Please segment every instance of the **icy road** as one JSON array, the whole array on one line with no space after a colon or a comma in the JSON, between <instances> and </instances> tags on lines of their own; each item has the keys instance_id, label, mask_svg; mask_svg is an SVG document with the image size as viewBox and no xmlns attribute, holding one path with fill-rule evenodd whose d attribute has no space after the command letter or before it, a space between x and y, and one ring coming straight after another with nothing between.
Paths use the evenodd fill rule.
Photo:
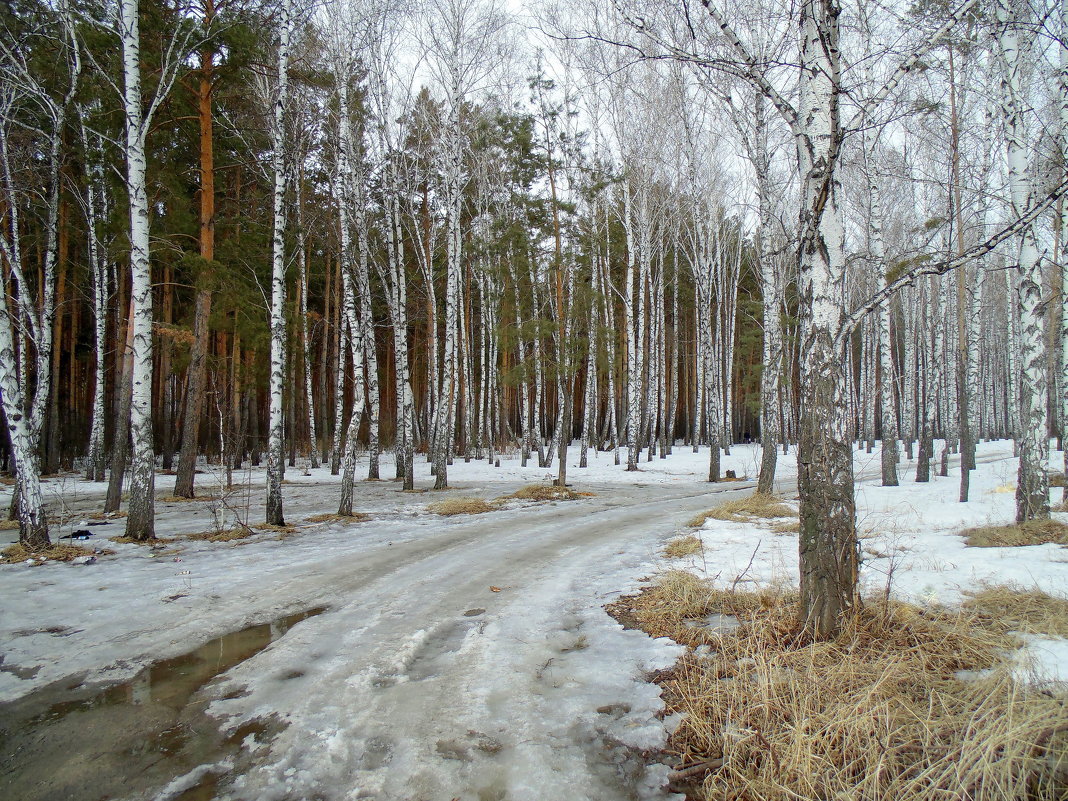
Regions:
<instances>
[{"instance_id":1,"label":"icy road","mask_svg":"<svg viewBox=\"0 0 1068 801\"><path fill-rule=\"evenodd\" d=\"M426 510L442 493L404 494L391 481L360 484L357 502L369 521L306 524L289 537L268 533L235 543L174 542L156 549L104 542L122 523L97 528L94 542L119 552L92 565L15 566L4 570L0 694L8 724L0 769L0 794L28 798L141 798L513 800L665 798L666 765L648 766L647 754L662 746L672 721L664 721L657 687L642 680L649 671L671 665L680 648L621 628L602 607L651 573L662 541L682 531L686 520L718 502L709 495L749 488L750 484L709 485L675 476L650 484L592 483L575 480L595 497L544 504L514 502L498 512L442 518ZM268 646L232 667L220 649L219 676L206 679L179 714L153 704L173 691L144 667L183 654L229 632L321 606L321 613L269 629ZM297 475L286 489L288 520L295 524L336 504L336 485ZM210 529L212 503L159 503L160 536ZM73 519L101 504L96 486L73 482L62 490L62 504ZM450 494L491 498L511 492L523 482L460 482ZM139 703L161 720L155 726L135 718ZM96 688L107 683L122 689L101 695ZM251 490L253 521L260 489ZM124 758L138 752L145 765Z\"/></svg>"}]
</instances>

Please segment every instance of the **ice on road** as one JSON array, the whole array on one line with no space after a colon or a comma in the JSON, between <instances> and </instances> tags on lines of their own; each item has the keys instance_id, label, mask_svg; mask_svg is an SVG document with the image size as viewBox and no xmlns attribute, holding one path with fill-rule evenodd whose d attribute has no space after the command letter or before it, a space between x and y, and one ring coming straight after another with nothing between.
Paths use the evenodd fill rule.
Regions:
<instances>
[{"instance_id":1,"label":"ice on road","mask_svg":"<svg viewBox=\"0 0 1068 801\"><path fill-rule=\"evenodd\" d=\"M221 778L218 797L240 799L542 799L556 797L599 799L665 798L666 766L648 762L674 724L664 720L658 687L643 680L650 671L672 665L681 648L620 627L602 607L654 571L659 546L709 503L709 485L663 473L649 484L582 482L594 497L543 504L513 502L490 514L444 518L426 511L441 493L402 493L392 482L362 483L358 502L369 521L311 524L288 537L266 534L234 544L181 542L181 552L99 542L121 552L94 565L10 568L4 576L5 664L34 666L36 675L0 672L0 698L8 700L63 677L87 671L87 681L124 680L145 664L188 651L212 637L305 608L326 605L328 611L299 623L261 652L227 672L204 691L208 713L230 732L253 720L282 721L270 737L246 736L243 767ZM298 478L287 489L287 517L296 523L335 504L336 486L326 479ZM210 502L159 504L161 534L210 529ZM450 494L491 498L515 490L522 481L466 482ZM145 797L174 797L206 773L204 766ZM73 515L100 505L90 488L64 501ZM737 492L743 485L727 484L712 491Z\"/></svg>"}]
</instances>

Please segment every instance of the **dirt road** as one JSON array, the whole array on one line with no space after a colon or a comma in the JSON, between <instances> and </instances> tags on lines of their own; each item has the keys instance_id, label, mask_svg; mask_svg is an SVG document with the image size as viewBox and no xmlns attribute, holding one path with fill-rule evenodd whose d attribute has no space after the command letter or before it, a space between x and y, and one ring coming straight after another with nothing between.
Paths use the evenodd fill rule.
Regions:
<instances>
[{"instance_id":1,"label":"dirt road","mask_svg":"<svg viewBox=\"0 0 1068 801\"><path fill-rule=\"evenodd\" d=\"M647 768L643 751L657 748L665 734L655 687L640 681L644 672L671 664L677 647L620 628L601 607L650 570L659 546L697 512L718 502L712 495L749 488L740 484L583 485L596 496L576 501L522 506L482 515L441 518L424 510L437 496L402 495L386 482L363 486L362 506L370 522L321 524L289 537L242 544L184 546L179 556L107 558L92 566L41 566L15 575L28 595L18 606L35 610L10 641L5 665L24 668L32 658L45 662L17 687L85 673L72 706L68 678L23 695L0 716L8 720L0 782L34 797L100 798L104 787L120 786L128 797L278 799L618 799L662 797L663 771ZM218 672L201 665L183 703L157 701L174 693L172 671L130 679L144 664L219 643ZM268 646L234 666L224 634L313 607L327 607L315 617L266 628ZM291 520L318 509L331 489L305 483L288 491ZM161 507L161 531L195 527L190 516L207 514L194 503ZM62 786L44 751L51 740L57 762L94 772L81 790L77 770L63 772ZM73 733L90 730L95 758L72 759ZM98 703L94 681L121 679L118 703ZM112 740L126 754L140 750L147 766L139 768L113 754ZM462 488L458 494L505 494L512 486ZM14 755L35 747L36 776Z\"/></svg>"}]
</instances>

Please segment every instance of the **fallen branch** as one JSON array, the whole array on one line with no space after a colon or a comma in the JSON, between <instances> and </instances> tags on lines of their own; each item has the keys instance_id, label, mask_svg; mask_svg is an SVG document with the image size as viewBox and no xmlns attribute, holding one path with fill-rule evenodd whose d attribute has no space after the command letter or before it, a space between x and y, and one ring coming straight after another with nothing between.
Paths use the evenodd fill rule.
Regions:
<instances>
[{"instance_id":1,"label":"fallen branch","mask_svg":"<svg viewBox=\"0 0 1068 801\"><path fill-rule=\"evenodd\" d=\"M669 784L681 784L686 783L693 779L702 777L707 773L722 767L724 763L724 758L718 758L700 762L686 767L679 767L668 773L668 780Z\"/></svg>"}]
</instances>

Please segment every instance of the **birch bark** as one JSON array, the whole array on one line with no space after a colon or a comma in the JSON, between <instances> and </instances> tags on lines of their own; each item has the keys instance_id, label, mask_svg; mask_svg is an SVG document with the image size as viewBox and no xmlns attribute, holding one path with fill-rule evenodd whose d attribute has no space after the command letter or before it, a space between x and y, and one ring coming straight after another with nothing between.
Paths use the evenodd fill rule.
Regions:
<instances>
[{"instance_id":1,"label":"birch bark","mask_svg":"<svg viewBox=\"0 0 1068 801\"><path fill-rule=\"evenodd\" d=\"M816 638L835 635L856 606L859 550L855 529L853 466L843 394L845 355L834 344L842 324L845 268L843 227L837 197L838 188L835 170L842 138L838 100L841 85L840 56L838 47L840 6L835 0L803 3L800 10L801 54L801 91L798 116L803 124L803 136L798 137L799 174L802 179L801 195L799 292L801 297L800 434L798 457L801 532L799 542L802 608L806 627Z\"/></svg>"},{"instance_id":2,"label":"birch bark","mask_svg":"<svg viewBox=\"0 0 1068 801\"><path fill-rule=\"evenodd\" d=\"M293 16L292 0L282 0L277 25L276 65L277 81L271 100L272 119L270 129L273 179L272 284L270 318L270 376L268 433L266 522L271 525L285 526L281 485L284 469L283 411L284 399L287 337L285 313L286 294L285 275L285 244L287 173L285 162L286 134L285 127L288 96L288 65Z\"/></svg>"},{"instance_id":3,"label":"birch bark","mask_svg":"<svg viewBox=\"0 0 1068 801\"><path fill-rule=\"evenodd\" d=\"M1037 234L1029 226L1022 235L1019 244L1019 278L1017 299L1020 319L1019 429L1020 458L1016 497L1016 517L1018 522L1049 517L1049 481L1045 466L1048 457L1047 384L1045 352L1045 305L1043 301L1040 250ZM1031 150L1025 116L1029 107L1026 82L1031 48L1020 36L1020 26L1026 21L1026 8L1020 0L997 0L998 52L1002 67L1002 104L1005 123L1008 173L1012 207L1017 216L1021 216L1033 200L1034 190L1028 163Z\"/></svg>"},{"instance_id":4,"label":"birch bark","mask_svg":"<svg viewBox=\"0 0 1068 801\"><path fill-rule=\"evenodd\" d=\"M1059 69L1060 106L1059 111L1061 157L1064 168L1068 172L1068 0L1062 0L1060 27L1061 35ZM1068 308L1062 307L1060 341L1060 367L1061 385L1060 410L1062 448L1064 459L1064 473L1068 477ZM1061 237L1060 269L1061 271L1062 303L1068 298L1068 205L1062 201L1059 218ZM1062 504L1068 504L1068 480L1062 492Z\"/></svg>"},{"instance_id":5,"label":"birch bark","mask_svg":"<svg viewBox=\"0 0 1068 801\"><path fill-rule=\"evenodd\" d=\"M151 413L153 322L151 273L149 259L149 215L146 182L146 163L145 144L147 129L142 107L140 68L140 48L138 0L122 0L120 7L120 31L123 53L126 129L127 181L129 199L130 249L132 320L132 385L130 431L132 450L126 536L138 540L154 539L154 478L153 423Z\"/></svg>"}]
</instances>

